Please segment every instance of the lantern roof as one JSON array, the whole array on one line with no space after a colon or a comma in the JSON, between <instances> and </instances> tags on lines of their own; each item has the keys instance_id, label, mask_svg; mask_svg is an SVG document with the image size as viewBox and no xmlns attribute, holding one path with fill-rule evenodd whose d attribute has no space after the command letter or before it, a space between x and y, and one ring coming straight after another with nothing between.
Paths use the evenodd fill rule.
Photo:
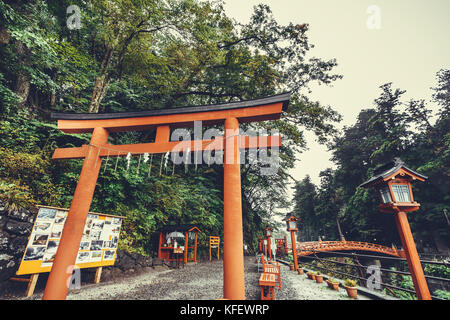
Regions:
<instances>
[{"instance_id":1,"label":"lantern roof","mask_svg":"<svg viewBox=\"0 0 450 320\"><path fill-rule=\"evenodd\" d=\"M300 219L295 216L296 215L291 214L287 214L284 219L284 221L293 220L297 221Z\"/></svg>"},{"instance_id":2,"label":"lantern roof","mask_svg":"<svg viewBox=\"0 0 450 320\"><path fill-rule=\"evenodd\" d=\"M167 225L161 228L160 232L176 232L174 231L183 232L189 232L194 231L201 232L201 231L196 225L192 224L181 224L179 225Z\"/></svg>"},{"instance_id":3,"label":"lantern roof","mask_svg":"<svg viewBox=\"0 0 450 320\"><path fill-rule=\"evenodd\" d=\"M390 162L385 164L374 171L374 176L365 182L358 186L366 188L380 183L381 182L387 181L400 174L406 175L412 179L416 179L421 181L425 181L428 177L418 173L415 171L407 167L403 161L399 158L395 158L394 160Z\"/></svg>"}]
</instances>

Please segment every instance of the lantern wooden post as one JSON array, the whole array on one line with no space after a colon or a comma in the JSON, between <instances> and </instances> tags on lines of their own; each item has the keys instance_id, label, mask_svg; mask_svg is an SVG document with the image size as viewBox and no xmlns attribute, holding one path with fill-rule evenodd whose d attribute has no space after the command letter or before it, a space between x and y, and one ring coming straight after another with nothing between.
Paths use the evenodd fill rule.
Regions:
<instances>
[{"instance_id":1,"label":"lantern wooden post","mask_svg":"<svg viewBox=\"0 0 450 320\"><path fill-rule=\"evenodd\" d=\"M228 118L225 120L224 173L224 298L234 300L245 299L244 264L243 241L242 215L241 192L240 160L239 141L238 137L239 133L239 124L237 118Z\"/></svg>"},{"instance_id":2,"label":"lantern wooden post","mask_svg":"<svg viewBox=\"0 0 450 320\"><path fill-rule=\"evenodd\" d=\"M421 264L420 260L413 237L411 231L409 223L405 212L400 211L395 214L395 219L402 244L414 286L416 290L417 298L420 300L431 300L431 296L428 287Z\"/></svg>"},{"instance_id":3,"label":"lantern wooden post","mask_svg":"<svg viewBox=\"0 0 450 320\"><path fill-rule=\"evenodd\" d=\"M294 270L297 270L298 268L297 254L295 238L295 231L290 231L291 235L292 250L294 262Z\"/></svg>"},{"instance_id":4,"label":"lantern wooden post","mask_svg":"<svg viewBox=\"0 0 450 320\"><path fill-rule=\"evenodd\" d=\"M405 166L404 162L397 157L393 162L387 164L376 170L374 177L360 185L360 187L373 187L378 190L380 201L379 207L381 212L391 213L394 214L397 227L413 282L418 300L431 300L431 297L419 257L406 214L406 212L411 212L419 209L420 204L414 201L411 185L411 181L424 181L428 178L416 172Z\"/></svg>"},{"instance_id":5,"label":"lantern wooden post","mask_svg":"<svg viewBox=\"0 0 450 320\"><path fill-rule=\"evenodd\" d=\"M73 268L75 264L85 224L92 200L102 160L98 155L99 151L94 147L90 147L84 161L83 165L64 227L58 248L47 283L43 296L43 300L62 300L66 298ZM97 127L93 131L91 139L91 145L101 145L106 144L108 136L108 131L101 127Z\"/></svg>"},{"instance_id":6,"label":"lantern wooden post","mask_svg":"<svg viewBox=\"0 0 450 320\"><path fill-rule=\"evenodd\" d=\"M295 233L298 231L297 222L299 219L292 215L285 219L287 227L287 231L291 233L291 242L292 252L294 263L294 270L297 270L298 268L297 253L296 246Z\"/></svg>"}]
</instances>

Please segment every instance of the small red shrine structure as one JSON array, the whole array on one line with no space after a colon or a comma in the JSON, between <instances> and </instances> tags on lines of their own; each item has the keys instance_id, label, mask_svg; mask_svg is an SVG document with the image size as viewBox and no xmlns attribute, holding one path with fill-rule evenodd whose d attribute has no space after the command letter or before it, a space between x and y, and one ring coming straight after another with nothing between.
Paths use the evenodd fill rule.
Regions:
<instances>
[{"instance_id":1,"label":"small red shrine structure","mask_svg":"<svg viewBox=\"0 0 450 320\"><path fill-rule=\"evenodd\" d=\"M190 261L197 262L197 252L198 232L201 232L197 226L193 225L169 225L160 230L158 253L158 258L168 261L175 261L179 258L174 253L178 247L183 249L183 263L186 264ZM193 250L193 257L189 257L189 249ZM189 246L189 240L191 240L191 246Z\"/></svg>"}]
</instances>

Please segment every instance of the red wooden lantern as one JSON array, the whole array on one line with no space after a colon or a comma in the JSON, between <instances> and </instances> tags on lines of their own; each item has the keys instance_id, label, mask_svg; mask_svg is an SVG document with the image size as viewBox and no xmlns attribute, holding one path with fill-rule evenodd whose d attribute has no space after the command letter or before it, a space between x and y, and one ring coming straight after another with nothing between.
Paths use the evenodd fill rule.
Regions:
<instances>
[{"instance_id":1,"label":"red wooden lantern","mask_svg":"<svg viewBox=\"0 0 450 320\"><path fill-rule=\"evenodd\" d=\"M360 185L362 187L372 187L378 190L380 201L379 207L381 212L395 213L400 211L407 212L419 210L420 204L414 201L411 185L411 181L425 181L427 177L416 172L405 166L404 162L401 159L397 158L393 161L375 171L374 177Z\"/></svg>"},{"instance_id":2,"label":"red wooden lantern","mask_svg":"<svg viewBox=\"0 0 450 320\"><path fill-rule=\"evenodd\" d=\"M428 178L416 172L405 166L404 162L397 157L393 162L387 164L375 171L374 177L360 185L362 187L372 187L378 190L380 201L379 207L381 212L393 213L395 218L396 224L408 264L417 296L419 300L431 300L431 297L417 250L407 218L406 212L417 211L421 205L413 200L414 199L411 187L411 182L417 180L424 181Z\"/></svg>"},{"instance_id":3,"label":"red wooden lantern","mask_svg":"<svg viewBox=\"0 0 450 320\"><path fill-rule=\"evenodd\" d=\"M265 234L267 238L268 236L268 238L272 236L272 231L274 230L270 227L266 227L265 230Z\"/></svg>"},{"instance_id":4,"label":"red wooden lantern","mask_svg":"<svg viewBox=\"0 0 450 320\"><path fill-rule=\"evenodd\" d=\"M288 232L293 231L297 232L298 230L297 221L300 220L296 217L292 215L285 219L287 227L287 230Z\"/></svg>"}]
</instances>

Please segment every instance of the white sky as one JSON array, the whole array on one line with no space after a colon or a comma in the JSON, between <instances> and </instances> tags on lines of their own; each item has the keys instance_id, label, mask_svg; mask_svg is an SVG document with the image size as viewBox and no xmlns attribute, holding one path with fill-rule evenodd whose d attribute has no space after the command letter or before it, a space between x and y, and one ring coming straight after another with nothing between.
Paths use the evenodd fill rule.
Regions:
<instances>
[{"instance_id":1,"label":"white sky","mask_svg":"<svg viewBox=\"0 0 450 320\"><path fill-rule=\"evenodd\" d=\"M379 86L388 82L393 82L393 87L406 90L405 99L431 99L431 92L430 88L436 86L435 75L441 68L450 68L450 1L446 0L370 0L312 0L224 0L227 15L243 23L247 23L253 11L253 6L262 3L269 5L276 20L281 24L296 23L308 23L310 27L308 34L310 42L315 45L310 54L323 59L337 58L336 73L343 75L343 79L335 81L333 86L311 86L312 92L309 96L325 105L329 105L342 114L343 120L339 126L354 124L360 110L373 106L373 102L381 93ZM298 181L308 173L314 183L319 184L319 172L329 167L334 167L326 148L316 143L313 135L307 134L309 151L302 154L296 168L291 172ZM367 25L368 20L374 17L374 12L367 9L375 4L380 11L380 29L370 29Z\"/></svg>"}]
</instances>

